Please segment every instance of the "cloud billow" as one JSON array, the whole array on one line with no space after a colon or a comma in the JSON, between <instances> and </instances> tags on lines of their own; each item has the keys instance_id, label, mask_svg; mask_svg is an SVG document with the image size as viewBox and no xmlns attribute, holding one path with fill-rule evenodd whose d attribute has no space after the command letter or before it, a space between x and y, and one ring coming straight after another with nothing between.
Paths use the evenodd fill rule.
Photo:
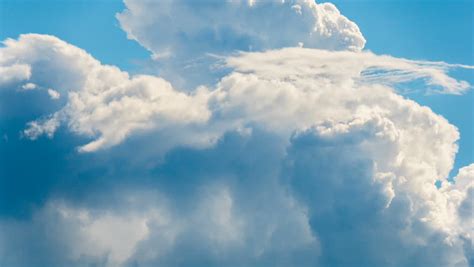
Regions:
<instances>
[{"instance_id":1,"label":"cloud billow","mask_svg":"<svg viewBox=\"0 0 474 267\"><path fill-rule=\"evenodd\" d=\"M342 15L332 3L317 4L310 0L272 1L208 1L204 4L199 1L125 1L126 9L117 15L118 20L130 39L135 40L151 52L158 65L160 75L185 88L195 86L201 83L211 83L219 78L219 72L213 68L216 56L224 56L235 51L261 51L278 48L302 46L312 48L359 51L363 49L366 42L357 25Z\"/></svg>"},{"instance_id":2,"label":"cloud billow","mask_svg":"<svg viewBox=\"0 0 474 267\"><path fill-rule=\"evenodd\" d=\"M3 212L0 221L0 265L15 266L47 265L52 266L270 266L472 266L471 230L474 164L461 168L453 183L446 180L454 162L459 134L456 127L430 109L400 95L396 88L398 84L421 80L435 92L461 94L471 86L446 74L451 69L472 67L445 63L409 60L363 51L365 41L356 24L348 20L331 4L317 4L310 1L238 1L197 3L193 1L128 1L118 19L129 36L151 51L164 75L132 75L116 67L103 64L83 50L50 35L28 34L6 41L0 50L1 94L24 94L42 104L27 116L19 116L14 106L3 103L6 115L22 122L21 141L36 143L51 138L54 145L41 143L60 159L61 168L56 168L53 161L43 162L48 183L39 185L30 201L36 205L29 216L21 217ZM219 58L199 65L199 73L209 73L213 63L226 70L216 81L183 90L173 76L185 80L187 85L202 83L179 69L186 60L197 60L207 54L216 54ZM45 150L32 146L23 148L33 156ZM31 83L38 89L19 90ZM40 247L37 240L48 240ZM9 96L20 103L22 98ZM13 174L16 165L7 170ZM442 180L440 189L434 184Z\"/></svg>"}]
</instances>

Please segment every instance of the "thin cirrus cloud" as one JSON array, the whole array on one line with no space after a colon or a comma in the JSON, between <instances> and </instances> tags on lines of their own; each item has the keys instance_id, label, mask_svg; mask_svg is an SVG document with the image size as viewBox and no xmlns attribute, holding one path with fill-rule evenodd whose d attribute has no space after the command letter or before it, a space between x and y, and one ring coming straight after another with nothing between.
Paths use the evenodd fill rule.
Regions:
<instances>
[{"instance_id":1,"label":"thin cirrus cloud","mask_svg":"<svg viewBox=\"0 0 474 267\"><path fill-rule=\"evenodd\" d=\"M0 51L1 90L9 90L33 84L43 88L55 88L47 92L59 108L27 123L21 135L35 140L44 135L53 138L61 129L87 140L79 145L78 152L64 157L81 160L80 169L60 174L90 179L90 186L76 188L79 196L69 197L64 187L56 186L27 220L0 219L0 263L10 266L30 266L34 264L53 266L81 266L94 264L102 266L270 266L472 266L471 230L474 164L461 168L453 183L446 181L457 151L458 129L428 108L397 94L396 85L420 80L437 93L462 94L472 87L466 82L451 77L446 73L452 69L473 67L453 64L402 59L363 50L365 41L356 24L340 14L334 5L303 1L263 2L245 1L197 3L193 1L129 1L124 11L116 16L127 34L152 53L164 76L132 75L113 66L104 65L83 50L52 36L36 34L21 35L17 40L7 39ZM191 62L200 62L184 71L178 69ZM35 240L48 240L43 246L34 246ZM207 77L195 80L196 72ZM93 172L92 167L108 171Z\"/></svg>"}]
</instances>

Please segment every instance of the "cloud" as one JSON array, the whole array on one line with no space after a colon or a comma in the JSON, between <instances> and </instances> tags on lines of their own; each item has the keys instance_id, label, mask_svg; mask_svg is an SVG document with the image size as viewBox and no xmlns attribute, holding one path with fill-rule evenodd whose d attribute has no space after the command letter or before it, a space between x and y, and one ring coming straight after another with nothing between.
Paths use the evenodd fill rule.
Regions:
<instances>
[{"instance_id":1,"label":"cloud","mask_svg":"<svg viewBox=\"0 0 474 267\"><path fill-rule=\"evenodd\" d=\"M428 161L413 164L413 160L397 162L400 155L404 150L402 134L391 124L378 118L357 120L342 124L327 124L307 130L294 136L288 153L286 175L296 197L308 205L311 227L320 240L322 253L320 261L323 266L469 266L462 235L469 233L451 219L458 213L447 202L451 198L435 187Z\"/></svg>"},{"instance_id":2,"label":"cloud","mask_svg":"<svg viewBox=\"0 0 474 267\"><path fill-rule=\"evenodd\" d=\"M49 88L50 89L47 89L48 94L51 98L51 99L55 100L59 99L60 95L61 94L53 89Z\"/></svg>"},{"instance_id":3,"label":"cloud","mask_svg":"<svg viewBox=\"0 0 474 267\"><path fill-rule=\"evenodd\" d=\"M226 66L235 70L223 78L216 88L201 87L189 93L179 91L163 78L147 75L131 76L115 67L103 65L84 51L51 36L31 34L21 36L18 41L9 39L1 52L6 55L3 65L10 68L11 62L21 62L31 68L32 77L27 81L43 88L57 88L59 94L67 95L67 103L62 109L55 113L30 123L24 134L33 139L44 133L51 137L62 122L66 122L71 131L95 139L79 149L85 153L119 144L134 132L161 131L178 138L172 143L202 145L211 144L224 132L251 121L270 119L289 131L316 123L316 113L311 107L320 100L317 96L322 93L338 101L348 97L341 93L354 94L353 88L377 85L384 86L420 79L447 92L461 92L469 87L468 83L450 78L446 72L455 66L444 63L435 63L412 61L385 56L377 56L369 52L339 52L300 48L289 48L264 52L245 53L226 59ZM193 133L181 137L176 133L184 130ZM64 72L60 79L50 73ZM328 113L331 108L318 105ZM281 104L287 105L282 109L277 107ZM344 116L336 113L327 115ZM319 88L317 92L310 87Z\"/></svg>"},{"instance_id":4,"label":"cloud","mask_svg":"<svg viewBox=\"0 0 474 267\"><path fill-rule=\"evenodd\" d=\"M270 190L268 197L261 198L255 195L250 198L260 198L261 202L250 202L243 191L246 187L237 188L213 178L211 182L191 193L188 200L183 202L183 197L169 195L169 200L160 196L160 192L145 190L132 192L122 191L115 207L79 207L59 201L51 200L42 208L35 212L32 219L26 223L18 221L0 221L0 230L5 234L0 241L0 263L10 266L28 266L39 263L53 266L98 264L102 266L154 266L158 265L177 266L192 264L205 264L213 266L224 264L228 265L238 263L248 265L286 262L291 266L293 260L315 260L317 253L317 241L312 235L304 211L279 189L268 183L266 188ZM38 239L49 240L46 246L28 246ZM27 254L31 257L22 257L16 248L28 248ZM55 247L61 248L61 257L55 256ZM284 242L289 238L293 239L291 245ZM274 204L278 204L278 209L274 211ZM31 235L32 229L37 235Z\"/></svg>"},{"instance_id":5,"label":"cloud","mask_svg":"<svg viewBox=\"0 0 474 267\"><path fill-rule=\"evenodd\" d=\"M215 1L205 5L199 4L192 1L169 1L155 2L151 1L143 2L131 0L125 1L127 9L117 15L119 22L130 38L136 40L155 54L157 58L179 54L203 54L207 52L242 50L264 50L292 46L297 47L301 42L305 47L335 50L346 50L359 51L364 48L365 40L356 24L343 16L333 4L329 3L318 4L312 1ZM268 18L262 21L262 17Z\"/></svg>"},{"instance_id":6,"label":"cloud","mask_svg":"<svg viewBox=\"0 0 474 267\"><path fill-rule=\"evenodd\" d=\"M61 111L42 120L29 123L29 128L25 130L24 134L34 139L40 134L46 133L51 137L62 119L67 120L69 127L72 131L92 137L97 139L79 149L83 151L92 151L102 147L107 147L121 142L130 132L149 129L165 128L172 125L199 123L206 120L209 116L205 103L206 99L199 92L191 96L174 90L168 82L158 77L142 75L132 77L113 66L102 65L83 50L68 44L54 37L45 35L30 34L21 36L18 41L10 40L5 41L6 46L1 51L4 59L1 64L10 67L11 62L23 62L35 70L29 81L34 82L46 88L50 87L57 88L57 92L68 95L68 103ZM153 121L160 122L154 125Z\"/></svg>"},{"instance_id":7,"label":"cloud","mask_svg":"<svg viewBox=\"0 0 474 267\"><path fill-rule=\"evenodd\" d=\"M60 125L60 122L57 115L53 115L48 117L49 118L34 121L28 122L27 127L28 128L23 131L24 136L25 136L32 140L36 140L39 137L43 135L47 135L50 139L51 138L55 135L54 134Z\"/></svg>"},{"instance_id":8,"label":"cloud","mask_svg":"<svg viewBox=\"0 0 474 267\"><path fill-rule=\"evenodd\" d=\"M74 134L102 133L98 139L81 148L84 152L122 143L130 161L129 151L142 151L133 157L145 154L140 148L150 147L152 161L135 161L105 175L105 179L121 184L126 182L117 178L126 173L145 175L163 198L159 200L145 196L156 195L140 186L134 189L117 189L118 203L112 206L109 201L68 203L58 207L52 198L38 210L39 221L2 223L5 232L14 232L16 228L38 229L39 234L49 238L48 227L53 225L69 234L51 241L50 248L63 247L63 255L58 264L100 263L104 265L176 266L196 263L210 265L229 265L237 262L249 266L283 263L289 266L303 264L336 265L361 264L370 266L389 265L451 265L468 266L471 253L467 247L471 239L466 213L468 189L462 184L470 178L470 169L463 169L454 185L445 183L441 189L436 189L435 182L446 178L452 167L459 136L456 128L430 110L397 94L386 78L366 79L363 68L404 68L418 79L418 72L444 74L443 69L405 60L376 56L370 53L334 52L301 48L293 48L262 52L246 53L226 59L225 65L234 70L212 88L201 88L193 94L182 93L160 78L149 76L129 76L113 67L94 64L96 70L82 72L88 84L68 92L67 104L51 116L31 123L24 134L34 139L45 133L52 136L58 126L55 122L64 122ZM75 48L54 37L22 36L65 46L77 52ZM50 264L56 253L33 248L30 255L46 255L41 261ZM10 254L5 263L21 266L23 259L5 247L3 254ZM135 140L128 146L121 132L124 127ZM32 236L28 234L17 241L30 244ZM130 242L118 246L115 238L120 236ZM139 185L150 184L143 178L134 181ZM165 150L156 149L163 142L169 144ZM136 133L145 130L151 133L140 137ZM207 141L196 145L191 138ZM138 100L137 105L127 104L130 99ZM141 121L150 127L139 127ZM36 68L31 62L33 77ZM112 149L106 158L116 153ZM345 72L337 71L342 65Z\"/></svg>"},{"instance_id":9,"label":"cloud","mask_svg":"<svg viewBox=\"0 0 474 267\"><path fill-rule=\"evenodd\" d=\"M457 151L458 129L430 109L399 95L397 85L422 80L432 91L459 94L469 89L469 83L451 78L446 72L455 68L473 68L441 62L418 61L378 55L362 50L365 42L356 25L341 15L333 5L302 1L268 2L217 2L203 6L184 1L144 2L126 1L127 10L117 16L128 34L154 53L158 60L170 60L171 67L163 69L179 76L175 68L182 65L181 59L194 59L209 52L221 55L203 65L217 64L218 82L184 90L161 77L150 75L132 75L113 66L104 65L83 50L52 36L35 34L21 35L18 40L8 39L0 50L0 70L6 73L2 94L17 94L15 89L30 83L40 88L55 88L48 95L63 97L46 105L34 89L20 94L33 105L40 103L41 107L13 122L12 126L27 124L22 136L38 140L25 144L13 138L1 150L18 154L1 153L8 173L1 181L13 189L18 183L31 185L32 215L0 218L0 265L13 266L161 266L279 266L472 266L472 228L473 164L461 169L453 182L447 180ZM20 157L36 171L30 180L23 179L25 166L18 163ZM18 195L5 190L5 202L16 204ZM5 115L25 111L7 104ZM183 78L193 84L202 82L191 74ZM77 144L81 153L71 151ZM197 75L210 72L204 68ZM42 134L54 139L45 141ZM440 189L434 184L442 180Z\"/></svg>"},{"instance_id":10,"label":"cloud","mask_svg":"<svg viewBox=\"0 0 474 267\"><path fill-rule=\"evenodd\" d=\"M152 183L137 179L132 187L108 189L104 191L87 190L87 197L79 202L51 199L33 215L31 221L12 220L0 221L0 228L4 234L0 246L2 264L10 266L29 266L33 261L55 266L97 264L104 266L181 266L191 264L217 266L236 264L250 266L272 265L299 266L306 264L318 266L343 266L351 264L401 266L450 265L469 266L464 246L471 238L461 225L470 223L458 215L467 192L461 180L472 181L471 166L461 170L456 180L459 184L445 184L446 190L438 190L427 171L422 167L405 162L398 166L390 166L396 156L397 139L390 132L395 130L375 117L341 124L324 124L295 134L288 145L273 134L256 129L249 135L236 132L226 134L215 146L205 149L182 148L171 151L162 163L158 163L153 171L148 171ZM117 178L121 170L107 174L114 184L121 183ZM444 192L459 189L459 201ZM136 173L144 165L136 166L125 163L131 172ZM385 157L378 157L381 146L391 152ZM45 246L31 246L36 240L49 240ZM27 249L29 257L22 257L17 247Z\"/></svg>"},{"instance_id":11,"label":"cloud","mask_svg":"<svg viewBox=\"0 0 474 267\"><path fill-rule=\"evenodd\" d=\"M95 215L93 210L70 207L60 202L51 201L33 215L29 223L6 221L0 223L2 232L4 236L0 242L0 248L5 246L11 249L25 250L29 257L25 258L21 257L21 253L13 253L9 251L1 250L1 265L16 266L31 266L37 264L52 266L58 266L71 265L76 266L103 262L107 262L107 266L115 266L131 255L136 244L148 235L147 220L151 220L144 215L155 216L154 210L147 214L105 214ZM46 242L46 244L35 246L29 246L26 242L41 242Z\"/></svg>"},{"instance_id":12,"label":"cloud","mask_svg":"<svg viewBox=\"0 0 474 267\"><path fill-rule=\"evenodd\" d=\"M37 88L37 86L33 83L27 83L23 85L22 88L22 89L27 90L32 90Z\"/></svg>"},{"instance_id":13,"label":"cloud","mask_svg":"<svg viewBox=\"0 0 474 267\"><path fill-rule=\"evenodd\" d=\"M0 67L0 86L2 87L14 82L16 82L28 79L31 75L29 66L28 65L16 64L12 64L7 67Z\"/></svg>"},{"instance_id":14,"label":"cloud","mask_svg":"<svg viewBox=\"0 0 474 267\"><path fill-rule=\"evenodd\" d=\"M434 91L450 94L461 94L471 88L470 84L465 81L459 81L449 76L448 71L455 69L474 69L470 66L440 62L418 61L382 55L377 55L366 51L358 53L343 51L338 52L312 49L290 48L279 50L268 51L264 53L242 53L238 56L227 58L225 64L241 72L255 72L268 78L279 78L283 75L291 78L301 76L308 76L312 75L321 82L324 80L342 85L346 82L361 84L381 84L393 86L418 80L422 81ZM296 68L279 68L278 65L291 65Z\"/></svg>"},{"instance_id":15,"label":"cloud","mask_svg":"<svg viewBox=\"0 0 474 267\"><path fill-rule=\"evenodd\" d=\"M357 25L342 15L332 3L317 4L310 0L272 1L210 1L204 4L193 1L141 1L125 0L126 9L117 15L121 27L126 31L129 38L137 41L152 53L157 62L159 74L180 87L189 89L201 83L213 83L218 77L218 71L212 71L215 60L210 54L227 55L237 50L248 51L261 51L275 48L304 46L310 48L359 51L363 49L365 40Z\"/></svg>"}]
</instances>

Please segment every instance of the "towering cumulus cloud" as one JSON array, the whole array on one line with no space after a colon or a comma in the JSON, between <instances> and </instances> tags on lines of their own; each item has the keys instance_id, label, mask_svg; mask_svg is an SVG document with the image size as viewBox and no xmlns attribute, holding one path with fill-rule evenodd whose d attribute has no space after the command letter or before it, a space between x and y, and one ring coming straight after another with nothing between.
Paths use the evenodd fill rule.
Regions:
<instances>
[{"instance_id":1,"label":"towering cumulus cloud","mask_svg":"<svg viewBox=\"0 0 474 267\"><path fill-rule=\"evenodd\" d=\"M472 215L474 164L461 168L452 182L447 180L457 151L458 129L428 108L397 94L397 84L423 81L427 90L439 93L463 94L471 86L446 74L450 69L473 67L439 62L417 61L376 54L363 50L365 41L356 24L348 20L331 4L317 4L311 1L126 1L126 9L117 16L127 35L151 51L157 65L172 81L154 75L131 75L113 66L104 65L83 50L52 36L26 33L17 39L7 39L0 51L0 93L16 100L15 105L1 99L3 123L22 118L21 140L32 139L28 154L43 153L32 145L49 137L52 153L63 153L60 163L45 161L39 170L56 170L46 184L34 185L45 191L27 205L32 208L28 216L3 215L0 219L0 266L397 266L473 266ZM195 87L188 86L202 82L192 74L176 69L211 54L216 55L200 63L199 73L209 73L218 80ZM33 95L28 103L40 102L39 117L21 117L16 107L27 102L10 94ZM61 141L73 148L64 153L64 146L54 146ZM38 172L37 180L47 176Z\"/></svg>"},{"instance_id":2,"label":"towering cumulus cloud","mask_svg":"<svg viewBox=\"0 0 474 267\"><path fill-rule=\"evenodd\" d=\"M128 8L117 16L124 30L128 33L129 37L138 41L158 57L186 55L201 55L207 52L242 50L261 50L292 46L301 46L334 50L345 50L358 51L362 50L365 44L365 40L356 24L341 15L337 8L331 3L318 4L308 0L272 1L217 1L204 4L191 1L142 1L128 0L124 2Z\"/></svg>"},{"instance_id":3,"label":"towering cumulus cloud","mask_svg":"<svg viewBox=\"0 0 474 267\"><path fill-rule=\"evenodd\" d=\"M335 6L329 3L317 4L311 0L271 1L252 1L248 0L226 1L210 1L203 5L201 1L125 1L127 9L116 16L122 27L127 33L129 38L137 41L151 52L159 64L161 74L183 86L194 85L198 82L208 82L217 76L210 66L213 60L212 55L224 55L238 50L247 51L259 51L276 48L301 46L334 50L344 50L359 51L363 49L365 40L356 24L344 17Z\"/></svg>"}]
</instances>

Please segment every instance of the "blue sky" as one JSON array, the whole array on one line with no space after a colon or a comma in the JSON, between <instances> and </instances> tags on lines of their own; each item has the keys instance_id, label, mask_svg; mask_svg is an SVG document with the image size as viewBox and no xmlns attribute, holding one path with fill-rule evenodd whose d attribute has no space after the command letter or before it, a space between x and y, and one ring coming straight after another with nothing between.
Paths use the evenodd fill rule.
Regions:
<instances>
[{"instance_id":1,"label":"blue sky","mask_svg":"<svg viewBox=\"0 0 474 267\"><path fill-rule=\"evenodd\" d=\"M230 3L207 1L67 0L0 0L0 40L11 39L0 48L0 249L0 265L15 267L77 266L472 266L474 257L471 228L474 191L474 116L473 67L474 2L457 0L383 1L338 0L317 2L293 0L286 3L245 1Z\"/></svg>"}]
</instances>

